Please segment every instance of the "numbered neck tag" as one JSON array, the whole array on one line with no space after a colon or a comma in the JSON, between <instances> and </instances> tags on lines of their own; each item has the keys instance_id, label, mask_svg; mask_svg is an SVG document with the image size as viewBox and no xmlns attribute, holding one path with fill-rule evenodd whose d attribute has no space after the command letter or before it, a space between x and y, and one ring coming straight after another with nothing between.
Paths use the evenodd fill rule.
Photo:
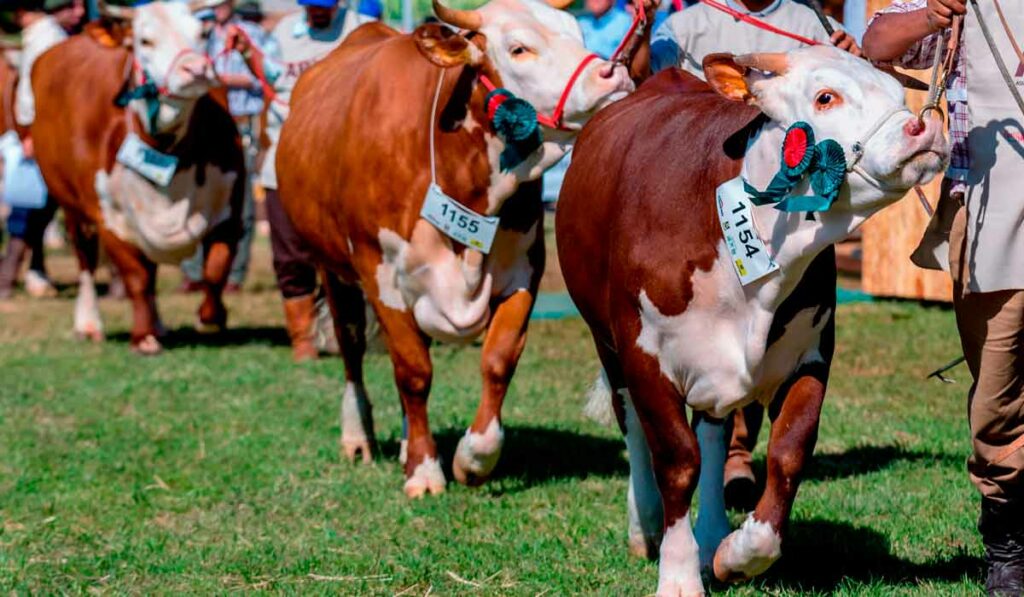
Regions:
<instances>
[{"instance_id":1,"label":"numbered neck tag","mask_svg":"<svg viewBox=\"0 0 1024 597\"><path fill-rule=\"evenodd\" d=\"M117 161L160 186L166 186L170 183L178 164L178 158L160 152L147 145L137 134L129 131L116 156Z\"/></svg>"},{"instance_id":2,"label":"numbered neck tag","mask_svg":"<svg viewBox=\"0 0 1024 597\"><path fill-rule=\"evenodd\" d=\"M732 258L733 265L740 279L742 285L748 285L778 270L779 266L774 260L764 242L759 235L754 225L750 198L744 188L742 178L738 177L719 186L716 193L719 219L727 247Z\"/></svg>"},{"instance_id":3,"label":"numbered neck tag","mask_svg":"<svg viewBox=\"0 0 1024 597\"><path fill-rule=\"evenodd\" d=\"M482 216L466 208L443 192L440 187L432 183L428 189L420 216L429 222L450 238L462 244L477 250L485 254L489 253L499 225L500 218Z\"/></svg>"}]
</instances>

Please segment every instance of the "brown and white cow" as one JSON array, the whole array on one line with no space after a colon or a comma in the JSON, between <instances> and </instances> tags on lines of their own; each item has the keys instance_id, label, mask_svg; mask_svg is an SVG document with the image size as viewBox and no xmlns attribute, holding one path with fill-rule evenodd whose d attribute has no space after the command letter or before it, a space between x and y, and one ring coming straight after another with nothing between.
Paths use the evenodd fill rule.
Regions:
<instances>
[{"instance_id":1,"label":"brown and white cow","mask_svg":"<svg viewBox=\"0 0 1024 597\"><path fill-rule=\"evenodd\" d=\"M833 243L847 236L871 215L938 173L949 155L940 121L921 123L905 108L903 90L894 79L842 51L822 46L776 55L712 55L704 62L708 84L676 69L658 74L627 99L599 114L580 135L561 196L556 224L559 254L569 291L590 327L630 450L630 543L635 552L660 549L658 596L702 595L701 567L712 567L719 580L742 580L763 572L781 555L781 539L804 466L813 451L833 349L835 282ZM787 212L765 205L727 210L726 222L747 239L758 233L780 269L743 286L720 223L716 189L740 176L758 190L766 188L782 164L780 149L788 127L801 120L809 124L817 140L832 139L840 146L852 171L835 170L840 192L829 210ZM742 527L730 534L722 493L725 453L724 416L754 401L767 405L773 418L764 494ZM695 529L691 529L689 509L699 479L701 512ZM796 197L812 193L805 179L790 192ZM687 406L695 411L693 428L687 418Z\"/></svg>"},{"instance_id":2,"label":"brown and white cow","mask_svg":"<svg viewBox=\"0 0 1024 597\"><path fill-rule=\"evenodd\" d=\"M482 358L483 396L477 415L456 451L452 467L458 481L473 485L486 479L496 465L503 442L500 408L526 338L527 324L545 262L538 177L567 152L580 128L596 111L634 89L625 67L599 59L588 62L567 96L562 130L544 127L544 143L513 168L503 170L498 161L506 145L489 123L482 76L532 104L541 114L551 114L577 68L588 58L577 23L569 14L535 0L494 0L475 11L454 11L434 2L441 20L463 29L461 34L435 23L403 35L380 24L366 24L302 77L292 98L290 115L282 131L277 160L279 192L290 219L331 273L327 285L346 367L347 382L341 406L342 445L348 457L369 459L373 435L370 407L363 384L364 300L374 309L386 338L408 427L405 449L405 492L413 497L442 492L446 483L427 418L427 402L433 371L428 349L431 340L466 343L484 334ZM455 243L420 215L431 176L431 135L435 135L437 182L443 191L473 212L501 218L490 254Z\"/></svg>"},{"instance_id":3,"label":"brown and white cow","mask_svg":"<svg viewBox=\"0 0 1024 597\"><path fill-rule=\"evenodd\" d=\"M156 263L177 263L194 252L199 243L206 245L205 297L198 314L197 328L208 333L226 326L227 313L222 301L222 291L239 236L245 169L240 140L233 121L223 106L207 95L216 82L210 63L202 52L202 27L184 2L155 2L132 9L109 9L116 21L68 39L40 56L33 69L32 83L36 100L36 118L31 128L38 162L49 190L68 214L96 235L121 274L134 310L130 346L139 353L153 354L162 350L158 337L164 333L155 308ZM102 327L91 276L96 266L96 243L80 237L76 242L82 269L74 329L81 335L102 338ZM169 184L161 186L121 163L116 157L128 133L134 133L149 147L179 160ZM125 97L126 107L117 106L118 96Z\"/></svg>"}]
</instances>

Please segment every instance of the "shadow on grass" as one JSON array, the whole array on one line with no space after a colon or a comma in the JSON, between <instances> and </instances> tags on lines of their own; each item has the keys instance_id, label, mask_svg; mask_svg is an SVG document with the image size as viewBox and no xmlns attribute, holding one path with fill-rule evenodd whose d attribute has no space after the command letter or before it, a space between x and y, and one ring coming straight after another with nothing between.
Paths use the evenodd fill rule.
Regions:
<instances>
[{"instance_id":1,"label":"shadow on grass","mask_svg":"<svg viewBox=\"0 0 1024 597\"><path fill-rule=\"evenodd\" d=\"M228 329L221 333L208 335L198 333L193 327L185 326L169 331L161 341L165 349L170 350L177 348L241 346L250 345L289 346L290 342L284 327L233 327L229 325ZM128 344L130 340L130 335L127 331L108 335L107 340L110 342Z\"/></svg>"},{"instance_id":2,"label":"shadow on grass","mask_svg":"<svg viewBox=\"0 0 1024 597\"><path fill-rule=\"evenodd\" d=\"M810 463L804 476L805 480L824 480L854 477L869 474L890 468L897 463L913 463L922 462L932 465L951 466L958 467L963 465L966 457L951 453L909 449L899 446L859 446L838 454L815 454Z\"/></svg>"},{"instance_id":3,"label":"shadow on grass","mask_svg":"<svg viewBox=\"0 0 1024 597\"><path fill-rule=\"evenodd\" d=\"M886 538L872 529L820 519L792 521L784 541L783 556L756 584L766 590L785 589L799 591L829 592L850 581L867 583L880 581L890 584L916 585L923 581L955 581L965 577L979 579L983 577L984 566L981 559L964 553L959 553L949 558L925 563L915 563L892 555L890 544Z\"/></svg>"},{"instance_id":4,"label":"shadow on grass","mask_svg":"<svg viewBox=\"0 0 1024 597\"><path fill-rule=\"evenodd\" d=\"M569 430L531 426L510 426L505 428L505 442L501 458L491 479L491 489L498 493L510 493L555 481L593 477L616 477L625 479L629 474L628 464L624 456L625 445L622 440L593 436ZM458 442L466 432L464 428L449 428L435 432L435 441L444 461L446 477L453 480L450 461ZM382 457L398 459L399 445L396 441L384 441L380 446ZM498 483L508 480L516 481L513 485Z\"/></svg>"}]
</instances>

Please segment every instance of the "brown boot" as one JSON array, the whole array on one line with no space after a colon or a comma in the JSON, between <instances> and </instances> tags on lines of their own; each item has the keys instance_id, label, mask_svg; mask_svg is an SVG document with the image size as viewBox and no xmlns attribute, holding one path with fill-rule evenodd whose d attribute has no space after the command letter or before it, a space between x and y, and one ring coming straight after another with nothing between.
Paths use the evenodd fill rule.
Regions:
<instances>
[{"instance_id":1,"label":"brown boot","mask_svg":"<svg viewBox=\"0 0 1024 597\"><path fill-rule=\"evenodd\" d=\"M318 359L318 352L315 342L315 330L316 312L315 299L312 294L283 300L286 319L286 326L292 345L294 362L300 362Z\"/></svg>"},{"instance_id":2,"label":"brown boot","mask_svg":"<svg viewBox=\"0 0 1024 597\"><path fill-rule=\"evenodd\" d=\"M24 240L12 237L9 241L6 254L1 263L0 261L0 299L11 298L16 283L21 266L28 251L28 246Z\"/></svg>"}]
</instances>

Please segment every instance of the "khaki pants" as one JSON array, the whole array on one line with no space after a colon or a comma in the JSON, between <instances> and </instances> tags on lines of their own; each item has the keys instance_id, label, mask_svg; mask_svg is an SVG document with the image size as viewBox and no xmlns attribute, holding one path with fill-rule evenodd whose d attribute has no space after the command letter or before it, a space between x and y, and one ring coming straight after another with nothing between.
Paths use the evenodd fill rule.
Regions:
<instances>
[{"instance_id":1,"label":"khaki pants","mask_svg":"<svg viewBox=\"0 0 1024 597\"><path fill-rule=\"evenodd\" d=\"M950 235L950 269L954 284L954 301L958 326L964 353L974 381L969 394L968 411L974 452L967 463L971 479L984 497L999 502L1024 500L1024 289L982 293L966 292L968 269L963 261L966 226L966 209L960 208L954 221Z\"/></svg>"}]
</instances>

